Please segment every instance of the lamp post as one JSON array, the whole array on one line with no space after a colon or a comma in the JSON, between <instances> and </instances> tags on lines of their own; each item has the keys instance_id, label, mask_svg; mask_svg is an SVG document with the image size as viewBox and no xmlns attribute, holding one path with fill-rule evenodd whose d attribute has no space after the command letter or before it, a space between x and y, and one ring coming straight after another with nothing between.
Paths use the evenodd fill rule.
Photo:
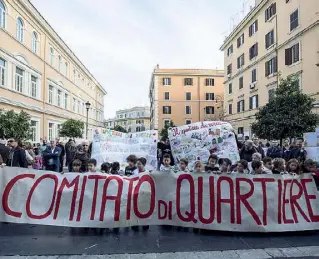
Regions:
<instances>
[{"instance_id":1,"label":"lamp post","mask_svg":"<svg viewBox=\"0 0 319 259\"><path fill-rule=\"evenodd\" d=\"M87 112L86 121L86 139L88 139L88 128L89 114L89 110L91 105L89 101L88 101L85 103Z\"/></svg>"}]
</instances>

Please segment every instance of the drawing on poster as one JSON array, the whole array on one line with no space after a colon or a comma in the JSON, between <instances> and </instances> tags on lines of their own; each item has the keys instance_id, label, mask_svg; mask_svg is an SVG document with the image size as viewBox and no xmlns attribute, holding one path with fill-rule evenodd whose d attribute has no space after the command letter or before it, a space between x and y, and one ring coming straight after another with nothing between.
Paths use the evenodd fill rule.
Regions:
<instances>
[{"instance_id":1,"label":"drawing on poster","mask_svg":"<svg viewBox=\"0 0 319 259\"><path fill-rule=\"evenodd\" d=\"M196 160L200 160L206 162L211 154L215 154L220 158L229 158L234 164L239 160L239 156L237 144L234 132L232 127L228 122L214 121L205 121L169 129L169 137L174 158L177 162L182 158L189 160L189 164L191 167Z\"/></svg>"},{"instance_id":2,"label":"drawing on poster","mask_svg":"<svg viewBox=\"0 0 319 259\"><path fill-rule=\"evenodd\" d=\"M157 146L158 132L155 130L133 133L123 133L108 129L104 129L100 134L95 134L94 137L92 147L92 158L96 158L98 165L100 165L105 162L119 162L123 170L127 166L126 159L129 155L134 154L138 157L145 157L147 161L146 170L152 170L156 169L157 165Z\"/></svg>"}]
</instances>

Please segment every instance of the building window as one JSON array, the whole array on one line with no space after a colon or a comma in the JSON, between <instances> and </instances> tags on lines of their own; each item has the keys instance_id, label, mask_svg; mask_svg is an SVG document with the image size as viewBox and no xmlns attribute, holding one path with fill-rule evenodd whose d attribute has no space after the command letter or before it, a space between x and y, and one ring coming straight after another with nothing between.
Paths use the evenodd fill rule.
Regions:
<instances>
[{"instance_id":1,"label":"building window","mask_svg":"<svg viewBox=\"0 0 319 259\"><path fill-rule=\"evenodd\" d=\"M244 44L244 32L237 40L237 48L238 48Z\"/></svg>"},{"instance_id":2,"label":"building window","mask_svg":"<svg viewBox=\"0 0 319 259\"><path fill-rule=\"evenodd\" d=\"M249 31L249 37L250 37L255 34L258 30L258 20L256 20L251 26L250 24Z\"/></svg>"},{"instance_id":3,"label":"building window","mask_svg":"<svg viewBox=\"0 0 319 259\"><path fill-rule=\"evenodd\" d=\"M79 115L80 112L80 102L81 101L77 100L76 105L76 110ZM93 113L93 109L92 112ZM92 115L93 118L93 114Z\"/></svg>"},{"instance_id":4,"label":"building window","mask_svg":"<svg viewBox=\"0 0 319 259\"><path fill-rule=\"evenodd\" d=\"M259 104L258 106L258 95L255 95L249 98L249 107L250 109L254 109L258 108Z\"/></svg>"},{"instance_id":5,"label":"building window","mask_svg":"<svg viewBox=\"0 0 319 259\"><path fill-rule=\"evenodd\" d=\"M171 114L171 106L163 106L163 114Z\"/></svg>"},{"instance_id":6,"label":"building window","mask_svg":"<svg viewBox=\"0 0 319 259\"><path fill-rule=\"evenodd\" d=\"M184 78L184 86L192 86L193 84L193 79L191 78Z\"/></svg>"},{"instance_id":7,"label":"building window","mask_svg":"<svg viewBox=\"0 0 319 259\"><path fill-rule=\"evenodd\" d=\"M32 35L32 51L35 53L39 52L38 51L38 36L36 32L33 32Z\"/></svg>"},{"instance_id":8,"label":"building window","mask_svg":"<svg viewBox=\"0 0 319 259\"><path fill-rule=\"evenodd\" d=\"M76 110L76 100L77 99L73 98L72 107L72 111L75 112Z\"/></svg>"},{"instance_id":9,"label":"building window","mask_svg":"<svg viewBox=\"0 0 319 259\"><path fill-rule=\"evenodd\" d=\"M164 86L168 86L171 85L171 78L163 78L163 84Z\"/></svg>"},{"instance_id":10,"label":"building window","mask_svg":"<svg viewBox=\"0 0 319 259\"><path fill-rule=\"evenodd\" d=\"M270 5L265 11L265 21L267 21L271 19L276 13L276 3L274 3Z\"/></svg>"},{"instance_id":11,"label":"building window","mask_svg":"<svg viewBox=\"0 0 319 259\"><path fill-rule=\"evenodd\" d=\"M275 57L265 63L265 76L268 76L273 74L277 72L277 57Z\"/></svg>"},{"instance_id":12,"label":"building window","mask_svg":"<svg viewBox=\"0 0 319 259\"><path fill-rule=\"evenodd\" d=\"M38 127L38 123L40 122L32 120L30 122L31 126L30 124L31 128L31 141L34 142L38 142L38 133L39 135Z\"/></svg>"},{"instance_id":13,"label":"building window","mask_svg":"<svg viewBox=\"0 0 319 259\"><path fill-rule=\"evenodd\" d=\"M49 140L52 140L53 139L54 125L53 123L49 123L48 131L50 132L48 132Z\"/></svg>"},{"instance_id":14,"label":"building window","mask_svg":"<svg viewBox=\"0 0 319 259\"><path fill-rule=\"evenodd\" d=\"M186 126L187 125L192 123L192 120L188 119L186 119L185 122Z\"/></svg>"},{"instance_id":15,"label":"building window","mask_svg":"<svg viewBox=\"0 0 319 259\"><path fill-rule=\"evenodd\" d=\"M232 104L229 104L228 109L228 113L231 114L232 114Z\"/></svg>"},{"instance_id":16,"label":"building window","mask_svg":"<svg viewBox=\"0 0 319 259\"><path fill-rule=\"evenodd\" d=\"M299 13L298 9L290 15L290 31L292 31L298 27L299 25Z\"/></svg>"},{"instance_id":17,"label":"building window","mask_svg":"<svg viewBox=\"0 0 319 259\"><path fill-rule=\"evenodd\" d=\"M266 49L267 49L273 45L275 41L274 36L274 30L271 31L265 35L265 43Z\"/></svg>"},{"instance_id":18,"label":"building window","mask_svg":"<svg viewBox=\"0 0 319 259\"><path fill-rule=\"evenodd\" d=\"M244 85L243 78L244 77L240 77L239 80L239 89L242 89Z\"/></svg>"},{"instance_id":19,"label":"building window","mask_svg":"<svg viewBox=\"0 0 319 259\"><path fill-rule=\"evenodd\" d=\"M227 55L228 57L232 55L233 53L233 45L229 46L231 47L228 47L227 51Z\"/></svg>"},{"instance_id":20,"label":"building window","mask_svg":"<svg viewBox=\"0 0 319 259\"><path fill-rule=\"evenodd\" d=\"M62 105L62 91L60 90L58 90L57 95L57 104L60 108Z\"/></svg>"},{"instance_id":21,"label":"building window","mask_svg":"<svg viewBox=\"0 0 319 259\"><path fill-rule=\"evenodd\" d=\"M227 67L227 75L233 74L232 73L232 64L229 64Z\"/></svg>"},{"instance_id":22,"label":"building window","mask_svg":"<svg viewBox=\"0 0 319 259\"><path fill-rule=\"evenodd\" d=\"M237 102L237 112L243 112L245 109L245 104L244 100L240 100L242 101Z\"/></svg>"},{"instance_id":23,"label":"building window","mask_svg":"<svg viewBox=\"0 0 319 259\"><path fill-rule=\"evenodd\" d=\"M23 42L24 34L24 24L21 18L18 18L17 21L17 34L16 36L18 41Z\"/></svg>"},{"instance_id":24,"label":"building window","mask_svg":"<svg viewBox=\"0 0 319 259\"><path fill-rule=\"evenodd\" d=\"M206 86L214 86L214 79L212 78L206 78L205 82L206 80Z\"/></svg>"},{"instance_id":25,"label":"building window","mask_svg":"<svg viewBox=\"0 0 319 259\"><path fill-rule=\"evenodd\" d=\"M5 28L6 14L6 10L4 5L2 1L0 0L0 27Z\"/></svg>"},{"instance_id":26,"label":"building window","mask_svg":"<svg viewBox=\"0 0 319 259\"><path fill-rule=\"evenodd\" d=\"M186 106L185 109L185 114L191 114L191 106Z\"/></svg>"},{"instance_id":27,"label":"building window","mask_svg":"<svg viewBox=\"0 0 319 259\"><path fill-rule=\"evenodd\" d=\"M62 63L62 59L61 56L58 56L58 71L61 72Z\"/></svg>"},{"instance_id":28,"label":"building window","mask_svg":"<svg viewBox=\"0 0 319 259\"><path fill-rule=\"evenodd\" d=\"M214 114L214 107L212 106L206 106L205 109L206 114Z\"/></svg>"},{"instance_id":29,"label":"building window","mask_svg":"<svg viewBox=\"0 0 319 259\"><path fill-rule=\"evenodd\" d=\"M270 103L273 99L274 101L275 95L275 89L269 89L268 92L268 100Z\"/></svg>"},{"instance_id":30,"label":"building window","mask_svg":"<svg viewBox=\"0 0 319 259\"><path fill-rule=\"evenodd\" d=\"M16 67L15 78L15 90L22 93L23 92L24 80L23 81L24 74L24 70L20 69L21 68Z\"/></svg>"},{"instance_id":31,"label":"building window","mask_svg":"<svg viewBox=\"0 0 319 259\"><path fill-rule=\"evenodd\" d=\"M6 61L0 58L0 86L4 86L3 87L5 86L5 75Z\"/></svg>"},{"instance_id":32,"label":"building window","mask_svg":"<svg viewBox=\"0 0 319 259\"><path fill-rule=\"evenodd\" d=\"M258 56L258 43L255 43L249 50L249 56L250 60Z\"/></svg>"},{"instance_id":33,"label":"building window","mask_svg":"<svg viewBox=\"0 0 319 259\"><path fill-rule=\"evenodd\" d=\"M238 131L237 129L238 134L239 134L243 135L244 133L244 127L238 127Z\"/></svg>"},{"instance_id":34,"label":"building window","mask_svg":"<svg viewBox=\"0 0 319 259\"><path fill-rule=\"evenodd\" d=\"M53 86L49 85L49 97L48 95L49 99L50 100L48 100L50 104L53 104Z\"/></svg>"},{"instance_id":35,"label":"building window","mask_svg":"<svg viewBox=\"0 0 319 259\"><path fill-rule=\"evenodd\" d=\"M68 64L69 63L65 62L65 76L68 77Z\"/></svg>"},{"instance_id":36,"label":"building window","mask_svg":"<svg viewBox=\"0 0 319 259\"><path fill-rule=\"evenodd\" d=\"M67 109L68 109L68 94L65 93L64 96L64 108Z\"/></svg>"},{"instance_id":37,"label":"building window","mask_svg":"<svg viewBox=\"0 0 319 259\"><path fill-rule=\"evenodd\" d=\"M232 84L231 82L228 86L228 93L231 94L232 94Z\"/></svg>"},{"instance_id":38,"label":"building window","mask_svg":"<svg viewBox=\"0 0 319 259\"><path fill-rule=\"evenodd\" d=\"M243 54L237 58L237 68L239 69L244 66L244 54Z\"/></svg>"},{"instance_id":39,"label":"building window","mask_svg":"<svg viewBox=\"0 0 319 259\"><path fill-rule=\"evenodd\" d=\"M37 77L33 76L32 74L31 77L31 96L35 98L37 97Z\"/></svg>"},{"instance_id":40,"label":"building window","mask_svg":"<svg viewBox=\"0 0 319 259\"><path fill-rule=\"evenodd\" d=\"M291 65L299 61L300 59L300 44L298 43L287 49L285 49L285 65Z\"/></svg>"},{"instance_id":41,"label":"building window","mask_svg":"<svg viewBox=\"0 0 319 259\"><path fill-rule=\"evenodd\" d=\"M163 120L164 122L164 126L170 126L170 124L171 120L169 119L165 119Z\"/></svg>"},{"instance_id":42,"label":"building window","mask_svg":"<svg viewBox=\"0 0 319 259\"><path fill-rule=\"evenodd\" d=\"M214 100L214 93L206 93L206 100L210 101Z\"/></svg>"},{"instance_id":43,"label":"building window","mask_svg":"<svg viewBox=\"0 0 319 259\"><path fill-rule=\"evenodd\" d=\"M77 71L73 70L73 83L76 84L76 72Z\"/></svg>"},{"instance_id":44,"label":"building window","mask_svg":"<svg viewBox=\"0 0 319 259\"><path fill-rule=\"evenodd\" d=\"M50 65L53 66L54 62L54 50L51 46L50 48Z\"/></svg>"},{"instance_id":45,"label":"building window","mask_svg":"<svg viewBox=\"0 0 319 259\"><path fill-rule=\"evenodd\" d=\"M170 98L169 92L165 92L164 95L164 100L169 100Z\"/></svg>"},{"instance_id":46,"label":"building window","mask_svg":"<svg viewBox=\"0 0 319 259\"><path fill-rule=\"evenodd\" d=\"M186 100L191 100L191 92L186 92Z\"/></svg>"},{"instance_id":47,"label":"building window","mask_svg":"<svg viewBox=\"0 0 319 259\"><path fill-rule=\"evenodd\" d=\"M251 74L251 82L253 83L257 81L257 72L256 68L254 69L252 69Z\"/></svg>"},{"instance_id":48,"label":"building window","mask_svg":"<svg viewBox=\"0 0 319 259\"><path fill-rule=\"evenodd\" d=\"M136 128L136 132L141 132L141 127L137 126Z\"/></svg>"}]
</instances>

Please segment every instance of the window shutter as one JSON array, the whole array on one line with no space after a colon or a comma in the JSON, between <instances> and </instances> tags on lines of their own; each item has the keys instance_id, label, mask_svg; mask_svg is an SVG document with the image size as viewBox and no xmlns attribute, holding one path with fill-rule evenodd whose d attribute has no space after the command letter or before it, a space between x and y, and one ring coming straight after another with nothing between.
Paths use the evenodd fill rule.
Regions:
<instances>
[{"instance_id":1,"label":"window shutter","mask_svg":"<svg viewBox=\"0 0 319 259\"><path fill-rule=\"evenodd\" d=\"M265 62L265 76L268 76L269 74L269 66L268 65L269 61Z\"/></svg>"},{"instance_id":2,"label":"window shutter","mask_svg":"<svg viewBox=\"0 0 319 259\"><path fill-rule=\"evenodd\" d=\"M249 26L249 37L253 36L252 35L252 26L253 25Z\"/></svg>"},{"instance_id":3,"label":"window shutter","mask_svg":"<svg viewBox=\"0 0 319 259\"><path fill-rule=\"evenodd\" d=\"M243 111L245 111L245 102L246 101L242 100L243 104Z\"/></svg>"},{"instance_id":4,"label":"window shutter","mask_svg":"<svg viewBox=\"0 0 319 259\"><path fill-rule=\"evenodd\" d=\"M214 106L211 106L212 110L212 114L214 114Z\"/></svg>"},{"instance_id":5,"label":"window shutter","mask_svg":"<svg viewBox=\"0 0 319 259\"><path fill-rule=\"evenodd\" d=\"M212 99L215 100L214 95L214 93L212 93Z\"/></svg>"},{"instance_id":6,"label":"window shutter","mask_svg":"<svg viewBox=\"0 0 319 259\"><path fill-rule=\"evenodd\" d=\"M265 35L265 43L266 49L269 47L269 33Z\"/></svg>"},{"instance_id":7,"label":"window shutter","mask_svg":"<svg viewBox=\"0 0 319 259\"><path fill-rule=\"evenodd\" d=\"M273 15L277 14L276 13L276 3L273 3L273 7L272 5L273 11Z\"/></svg>"},{"instance_id":8,"label":"window shutter","mask_svg":"<svg viewBox=\"0 0 319 259\"><path fill-rule=\"evenodd\" d=\"M214 77L212 80L212 86L214 86Z\"/></svg>"},{"instance_id":9,"label":"window shutter","mask_svg":"<svg viewBox=\"0 0 319 259\"><path fill-rule=\"evenodd\" d=\"M208 93L206 93L206 100L208 100L209 96L208 98Z\"/></svg>"},{"instance_id":10,"label":"window shutter","mask_svg":"<svg viewBox=\"0 0 319 259\"><path fill-rule=\"evenodd\" d=\"M278 57L277 56L275 57L273 63L274 61L273 67L274 65L274 73L276 73L278 68Z\"/></svg>"},{"instance_id":11,"label":"window shutter","mask_svg":"<svg viewBox=\"0 0 319 259\"><path fill-rule=\"evenodd\" d=\"M244 32L242 35L242 44L244 44Z\"/></svg>"},{"instance_id":12,"label":"window shutter","mask_svg":"<svg viewBox=\"0 0 319 259\"><path fill-rule=\"evenodd\" d=\"M167 106L169 107L169 114L171 114L171 106Z\"/></svg>"},{"instance_id":13,"label":"window shutter","mask_svg":"<svg viewBox=\"0 0 319 259\"><path fill-rule=\"evenodd\" d=\"M186 83L187 79L185 77L184 79L184 86L186 86Z\"/></svg>"},{"instance_id":14,"label":"window shutter","mask_svg":"<svg viewBox=\"0 0 319 259\"><path fill-rule=\"evenodd\" d=\"M257 33L258 30L258 20L255 21L255 27Z\"/></svg>"},{"instance_id":15,"label":"window shutter","mask_svg":"<svg viewBox=\"0 0 319 259\"><path fill-rule=\"evenodd\" d=\"M252 99L252 97L249 97L249 109L251 110L253 105L251 104L253 104Z\"/></svg>"},{"instance_id":16,"label":"window shutter","mask_svg":"<svg viewBox=\"0 0 319 259\"><path fill-rule=\"evenodd\" d=\"M209 81L206 77L205 82L206 80L206 86L210 85L209 84L208 85Z\"/></svg>"},{"instance_id":17,"label":"window shutter","mask_svg":"<svg viewBox=\"0 0 319 259\"><path fill-rule=\"evenodd\" d=\"M242 56L242 64L244 67L245 62L244 53Z\"/></svg>"},{"instance_id":18,"label":"window shutter","mask_svg":"<svg viewBox=\"0 0 319 259\"><path fill-rule=\"evenodd\" d=\"M258 43L256 43L255 48L256 48L255 51L257 57L258 55Z\"/></svg>"},{"instance_id":19,"label":"window shutter","mask_svg":"<svg viewBox=\"0 0 319 259\"><path fill-rule=\"evenodd\" d=\"M237 111L239 114L240 110L240 102L237 102Z\"/></svg>"},{"instance_id":20,"label":"window shutter","mask_svg":"<svg viewBox=\"0 0 319 259\"><path fill-rule=\"evenodd\" d=\"M289 48L285 50L285 65L291 65L292 63L292 48Z\"/></svg>"},{"instance_id":21,"label":"window shutter","mask_svg":"<svg viewBox=\"0 0 319 259\"><path fill-rule=\"evenodd\" d=\"M165 106L163 106L163 114L165 114Z\"/></svg>"},{"instance_id":22,"label":"window shutter","mask_svg":"<svg viewBox=\"0 0 319 259\"><path fill-rule=\"evenodd\" d=\"M237 49L240 45L240 38L238 38L237 41Z\"/></svg>"},{"instance_id":23,"label":"window shutter","mask_svg":"<svg viewBox=\"0 0 319 259\"><path fill-rule=\"evenodd\" d=\"M256 96L256 108L260 107L259 106L259 98L257 94Z\"/></svg>"}]
</instances>

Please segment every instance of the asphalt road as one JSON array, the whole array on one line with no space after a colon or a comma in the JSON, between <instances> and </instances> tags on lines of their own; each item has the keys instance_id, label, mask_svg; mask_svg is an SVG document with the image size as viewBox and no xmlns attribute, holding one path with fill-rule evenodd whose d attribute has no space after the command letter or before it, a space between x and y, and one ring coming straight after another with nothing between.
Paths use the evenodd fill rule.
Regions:
<instances>
[{"instance_id":1,"label":"asphalt road","mask_svg":"<svg viewBox=\"0 0 319 259\"><path fill-rule=\"evenodd\" d=\"M19 255L24 256L47 255L103 255L126 254L146 254L150 253L155 254L183 252L206 252L240 250L247 250L275 248L283 249L289 253L290 250L290 257L294 256L293 249L299 247L319 246L319 231L311 232L278 233L266 234L222 232L212 231L201 231L195 234L192 229L179 229L175 227L169 227L151 226L149 230L145 231L141 230L135 231L129 228L123 228L117 231L110 229L87 229L21 224L12 224L0 223L0 256L10 256ZM302 256L297 253L296 256Z\"/></svg>"}]
</instances>

